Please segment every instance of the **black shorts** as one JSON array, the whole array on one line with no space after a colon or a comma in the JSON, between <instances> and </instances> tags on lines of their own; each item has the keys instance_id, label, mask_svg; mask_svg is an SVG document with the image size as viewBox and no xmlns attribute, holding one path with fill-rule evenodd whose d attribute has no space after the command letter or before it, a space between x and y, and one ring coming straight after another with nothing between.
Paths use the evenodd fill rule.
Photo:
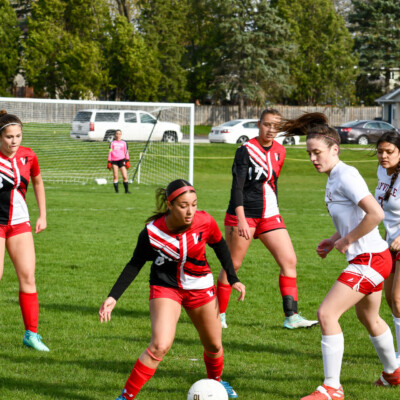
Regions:
<instances>
[{"instance_id":1,"label":"black shorts","mask_svg":"<svg viewBox=\"0 0 400 400\"><path fill-rule=\"evenodd\" d=\"M122 159L122 160L115 161L111 161L112 166L113 165L117 165L119 168L127 166L126 165L127 160L126 159Z\"/></svg>"}]
</instances>

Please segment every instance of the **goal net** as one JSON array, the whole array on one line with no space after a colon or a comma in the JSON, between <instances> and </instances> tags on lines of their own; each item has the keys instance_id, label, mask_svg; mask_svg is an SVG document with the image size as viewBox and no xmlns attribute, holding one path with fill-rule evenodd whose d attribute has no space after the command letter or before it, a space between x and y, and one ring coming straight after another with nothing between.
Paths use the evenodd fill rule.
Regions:
<instances>
[{"instance_id":1,"label":"goal net","mask_svg":"<svg viewBox=\"0 0 400 400\"><path fill-rule=\"evenodd\" d=\"M71 137L72 122L79 111L86 110L126 110L134 112L142 111L151 114L157 121L178 124L184 138L178 142L171 142L154 134L147 143L148 135L139 141L127 141L129 150L131 167L128 171L128 179L137 183L164 185L175 179L183 178L193 182L194 104L158 103L85 101L8 98L0 98L0 108L18 116L24 124L22 145L30 148L37 154L43 179L48 182L75 183L84 184L94 182L112 183L113 179L112 171L107 169L110 137L91 140L84 140ZM117 123L114 128L119 128Z\"/></svg>"}]
</instances>

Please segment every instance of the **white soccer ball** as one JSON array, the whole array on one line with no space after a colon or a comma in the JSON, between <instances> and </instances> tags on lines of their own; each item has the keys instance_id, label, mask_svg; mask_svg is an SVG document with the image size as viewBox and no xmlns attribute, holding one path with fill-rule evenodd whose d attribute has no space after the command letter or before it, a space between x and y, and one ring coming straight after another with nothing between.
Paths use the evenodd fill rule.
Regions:
<instances>
[{"instance_id":1,"label":"white soccer ball","mask_svg":"<svg viewBox=\"0 0 400 400\"><path fill-rule=\"evenodd\" d=\"M227 392L224 387L221 383L215 380L211 379L203 379L194 383L189 390L187 400L228 400L228 396Z\"/></svg>"}]
</instances>

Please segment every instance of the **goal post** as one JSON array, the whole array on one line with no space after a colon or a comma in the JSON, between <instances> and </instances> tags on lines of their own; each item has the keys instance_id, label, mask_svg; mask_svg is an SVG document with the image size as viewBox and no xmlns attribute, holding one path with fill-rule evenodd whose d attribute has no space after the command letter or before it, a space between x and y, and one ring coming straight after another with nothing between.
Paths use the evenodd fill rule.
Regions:
<instances>
[{"instance_id":1,"label":"goal post","mask_svg":"<svg viewBox=\"0 0 400 400\"><path fill-rule=\"evenodd\" d=\"M136 167L141 157L140 168L140 184L147 184L164 185L175 179L184 178L193 184L194 126L194 104L186 103L159 103L74 100L34 99L20 98L8 98L0 97L0 110L4 109L9 113L17 115L24 124L22 145L31 148L38 156L44 182L77 183L84 184L99 181L112 183L113 179L112 172L106 169L109 147L109 142L99 138L94 141L89 141L72 138L70 134L73 120L78 111L87 110L105 110L138 111L150 114L162 123L167 122L179 125L184 139L178 142L163 141L155 137L151 138L145 150L146 140L134 141L128 141L131 168L128 172L128 179L133 180ZM119 125L115 123L115 129L119 129ZM136 175L135 182L139 183Z\"/></svg>"}]
</instances>

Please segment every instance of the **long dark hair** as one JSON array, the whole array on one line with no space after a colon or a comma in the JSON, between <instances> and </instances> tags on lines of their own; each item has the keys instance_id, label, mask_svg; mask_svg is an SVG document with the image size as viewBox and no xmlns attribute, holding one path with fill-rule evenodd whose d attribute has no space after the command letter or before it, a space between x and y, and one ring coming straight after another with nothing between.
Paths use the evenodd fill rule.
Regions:
<instances>
[{"instance_id":1,"label":"long dark hair","mask_svg":"<svg viewBox=\"0 0 400 400\"><path fill-rule=\"evenodd\" d=\"M378 150L379 145L382 143L386 142L395 145L398 149L400 152L400 135L398 132L394 131L385 131L378 140L376 144L376 150ZM383 198L383 201L388 201L395 182L400 172L400 162L399 162L396 167L391 179L390 185Z\"/></svg>"},{"instance_id":2,"label":"long dark hair","mask_svg":"<svg viewBox=\"0 0 400 400\"><path fill-rule=\"evenodd\" d=\"M303 135L307 136L306 140L317 138L322 139L328 147L332 147L334 144L339 145L341 141L337 130L328 125L328 119L326 115L318 112L306 113L296 119L288 120L284 123L281 129L289 136L296 135Z\"/></svg>"},{"instance_id":3,"label":"long dark hair","mask_svg":"<svg viewBox=\"0 0 400 400\"><path fill-rule=\"evenodd\" d=\"M150 222L163 216L168 214L167 200L172 193L179 189L187 186L191 188L181 193L176 197L174 199L170 200L171 204L175 201L178 197L187 192L196 192L192 187L191 183L183 179L179 179L169 183L169 185L165 188L158 188L156 191L156 209L152 216L146 219L146 223Z\"/></svg>"}]
</instances>

